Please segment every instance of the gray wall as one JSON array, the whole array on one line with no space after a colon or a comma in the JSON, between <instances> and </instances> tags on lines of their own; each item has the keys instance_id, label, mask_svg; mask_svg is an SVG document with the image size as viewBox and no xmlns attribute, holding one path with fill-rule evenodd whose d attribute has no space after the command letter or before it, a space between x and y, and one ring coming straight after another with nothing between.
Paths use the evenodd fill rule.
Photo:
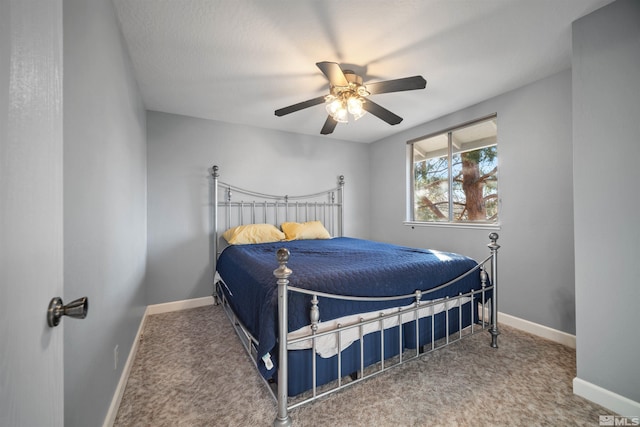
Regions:
<instances>
[{"instance_id":1,"label":"gray wall","mask_svg":"<svg viewBox=\"0 0 640 427\"><path fill-rule=\"evenodd\" d=\"M577 377L640 403L640 369L637 364L640 347L639 309L640 295L638 264L640 257L640 227L638 223L640 169L638 165L640 153L640 4L637 0L619 0L575 22L573 26L573 57L572 62L574 103L574 207L577 320Z\"/></svg>"},{"instance_id":2,"label":"gray wall","mask_svg":"<svg viewBox=\"0 0 640 427\"><path fill-rule=\"evenodd\" d=\"M65 427L97 426L103 423L147 303L144 284L146 253L146 141L145 113L132 72L132 67L123 44L112 3L108 0L65 0L63 5L64 21L64 257L65 303L82 296L90 297L88 317L82 321L67 319L64 326ZM114 370L114 348L118 344L120 358L118 367Z\"/></svg>"},{"instance_id":3,"label":"gray wall","mask_svg":"<svg viewBox=\"0 0 640 427\"><path fill-rule=\"evenodd\" d=\"M489 254L487 247L489 230L436 227L409 227L402 224L406 216L406 141L494 113L498 115L499 194L501 200L499 242L503 246L499 256L500 311L530 321L569 333L575 333L573 248L571 87L571 70L566 70L547 78L375 143L371 148L371 189L380 196L372 199L371 237L376 240L460 252L481 260Z\"/></svg>"},{"instance_id":4,"label":"gray wall","mask_svg":"<svg viewBox=\"0 0 640 427\"><path fill-rule=\"evenodd\" d=\"M335 187L339 175L345 175L346 185L345 234L356 237L368 237L369 223L369 146L358 143L337 141L319 136L306 136L156 112L147 112L148 159L148 256L147 281L149 286L147 304L154 304L212 295L212 278L209 236L211 229L211 192L210 169L213 164L220 166L220 179L238 186L262 192L298 195Z\"/></svg>"}]
</instances>

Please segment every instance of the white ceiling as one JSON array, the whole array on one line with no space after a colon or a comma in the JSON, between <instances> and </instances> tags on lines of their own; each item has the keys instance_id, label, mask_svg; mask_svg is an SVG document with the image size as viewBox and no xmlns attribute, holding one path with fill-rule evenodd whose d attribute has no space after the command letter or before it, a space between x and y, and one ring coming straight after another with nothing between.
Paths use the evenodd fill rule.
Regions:
<instances>
[{"instance_id":1,"label":"white ceiling","mask_svg":"<svg viewBox=\"0 0 640 427\"><path fill-rule=\"evenodd\" d=\"M275 117L274 110L328 93L328 82L314 63L321 61L333 61L364 76L365 83L421 75L428 81L426 90L373 95L372 100L404 118L402 123L392 127L369 113L355 123L339 124L333 134L325 137L351 141L372 142L521 86L570 67L571 22L612 1L610 0L114 0L146 109L317 136L327 116L323 106L319 105L282 117Z\"/></svg>"}]
</instances>

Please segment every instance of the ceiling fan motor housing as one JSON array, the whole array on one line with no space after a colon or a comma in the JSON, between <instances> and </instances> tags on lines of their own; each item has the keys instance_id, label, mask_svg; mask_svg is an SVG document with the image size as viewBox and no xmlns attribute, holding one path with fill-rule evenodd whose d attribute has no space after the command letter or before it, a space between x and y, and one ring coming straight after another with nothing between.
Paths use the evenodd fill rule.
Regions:
<instances>
[{"instance_id":1,"label":"ceiling fan motor housing","mask_svg":"<svg viewBox=\"0 0 640 427\"><path fill-rule=\"evenodd\" d=\"M364 97L370 94L366 89L366 88L363 84L363 78L351 70L342 70L345 78L349 84L348 86L335 86L330 83L330 91L331 95L337 96L344 92L351 92L360 96Z\"/></svg>"}]
</instances>

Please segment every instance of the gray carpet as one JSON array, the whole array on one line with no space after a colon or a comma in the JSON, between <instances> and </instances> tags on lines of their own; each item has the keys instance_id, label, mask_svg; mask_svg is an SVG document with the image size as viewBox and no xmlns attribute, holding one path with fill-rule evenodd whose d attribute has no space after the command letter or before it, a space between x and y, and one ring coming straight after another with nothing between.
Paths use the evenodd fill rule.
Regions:
<instances>
[{"instance_id":1,"label":"gray carpet","mask_svg":"<svg viewBox=\"0 0 640 427\"><path fill-rule=\"evenodd\" d=\"M502 325L498 349L491 349L489 332L480 333L318 401L293 410L290 414L294 426L558 426L575 425L598 426L600 416L612 413L572 393L572 381L575 376L575 350ZM276 413L276 406L219 305L149 316L114 426L267 426L272 424Z\"/></svg>"}]
</instances>

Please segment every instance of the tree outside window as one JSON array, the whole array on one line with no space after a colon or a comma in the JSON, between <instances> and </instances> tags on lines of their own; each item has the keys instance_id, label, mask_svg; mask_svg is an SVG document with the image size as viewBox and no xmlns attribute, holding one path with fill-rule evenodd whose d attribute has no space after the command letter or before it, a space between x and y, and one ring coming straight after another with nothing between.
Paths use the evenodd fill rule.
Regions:
<instances>
[{"instance_id":1,"label":"tree outside window","mask_svg":"<svg viewBox=\"0 0 640 427\"><path fill-rule=\"evenodd\" d=\"M411 162L412 168L411 179L412 215L411 220L415 222L488 223L498 223L498 201L497 186L498 182L497 129L497 119L495 115L469 124L411 141Z\"/></svg>"}]
</instances>

